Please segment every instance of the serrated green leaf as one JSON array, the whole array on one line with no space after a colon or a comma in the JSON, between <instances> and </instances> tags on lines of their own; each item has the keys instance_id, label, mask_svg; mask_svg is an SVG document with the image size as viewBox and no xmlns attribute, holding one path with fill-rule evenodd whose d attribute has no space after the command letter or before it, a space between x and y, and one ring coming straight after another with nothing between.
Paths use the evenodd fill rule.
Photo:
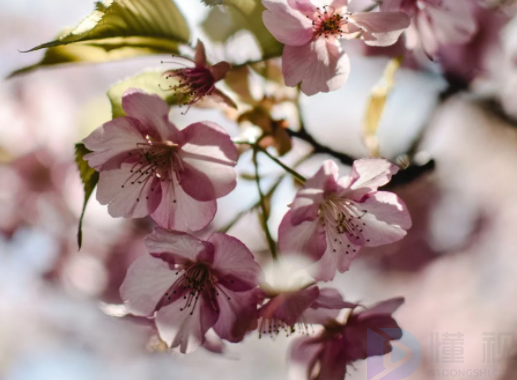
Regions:
<instances>
[{"instance_id":1,"label":"serrated green leaf","mask_svg":"<svg viewBox=\"0 0 517 380\"><path fill-rule=\"evenodd\" d=\"M56 40L36 46L31 51L48 48L47 54L40 63L15 71L11 76L36 69L36 68L58 64L76 62L102 62L111 60L151 54L174 54L178 52L178 44L189 42L190 34L186 21L172 0L106 0L102 3L98 2L95 10L75 27L60 34Z\"/></svg>"},{"instance_id":2,"label":"serrated green leaf","mask_svg":"<svg viewBox=\"0 0 517 380\"><path fill-rule=\"evenodd\" d=\"M266 59L281 56L283 45L274 38L263 23L262 18L262 14L265 9L260 0L225 0L222 8L218 11L214 7L210 12L207 18L208 22L203 23L203 27L209 37L215 35L221 38L221 34L219 30L221 27L221 22L214 22L211 18L217 20L217 17L222 20L223 8L227 14L227 19L231 21L231 29L227 20L223 25L228 35L225 41L236 32L240 30L245 29L253 34L262 51L263 59Z\"/></svg>"},{"instance_id":3,"label":"serrated green leaf","mask_svg":"<svg viewBox=\"0 0 517 380\"><path fill-rule=\"evenodd\" d=\"M125 79L116 84L110 88L107 94L110 100L112 107L112 117L114 118L126 115L122 107L122 97L125 91L130 88L138 88L138 89L151 94L157 94L170 105L174 105L177 101L177 97L175 92L167 89L172 84L172 79L165 79L163 76L163 71L145 71L135 76Z\"/></svg>"},{"instance_id":4,"label":"serrated green leaf","mask_svg":"<svg viewBox=\"0 0 517 380\"><path fill-rule=\"evenodd\" d=\"M99 178L99 173L89 166L87 162L84 158L85 155L91 152L81 143L77 143L75 146L75 160L80 176L81 180L83 184L84 194L84 198L82 210L79 221L77 238L79 249L81 248L82 244L82 223L87 204L90 197L98 182Z\"/></svg>"},{"instance_id":5,"label":"serrated green leaf","mask_svg":"<svg viewBox=\"0 0 517 380\"><path fill-rule=\"evenodd\" d=\"M95 42L83 42L48 48L42 60L37 63L12 72L9 76L10 77L29 72L40 68L64 64L79 63L99 63L155 54L168 54L178 52L178 48L179 44L171 41L142 38L138 38L142 46L137 46L135 40L130 47L121 39L117 38Z\"/></svg>"}]
</instances>

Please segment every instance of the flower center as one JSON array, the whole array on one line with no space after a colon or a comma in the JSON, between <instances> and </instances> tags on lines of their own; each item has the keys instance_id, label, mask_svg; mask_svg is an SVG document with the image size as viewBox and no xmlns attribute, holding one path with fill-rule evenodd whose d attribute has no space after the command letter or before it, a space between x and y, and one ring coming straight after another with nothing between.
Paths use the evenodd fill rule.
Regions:
<instances>
[{"instance_id":1,"label":"flower center","mask_svg":"<svg viewBox=\"0 0 517 380\"><path fill-rule=\"evenodd\" d=\"M165 299L170 301L174 298L182 295L185 302L184 306L179 311L190 310L190 316L194 311L200 296L204 295L206 299L215 311L217 313L219 313L219 307L216 298L221 295L225 297L229 300L231 299L218 284L217 277L213 274L208 265L201 263L196 263L182 269L177 268L176 275L183 271L182 275L178 278L165 295Z\"/></svg>"},{"instance_id":2,"label":"flower center","mask_svg":"<svg viewBox=\"0 0 517 380\"><path fill-rule=\"evenodd\" d=\"M367 225L362 219L367 214L367 210L361 209L357 203L346 198L336 197L331 196L320 206L319 213L320 221L325 228L332 248L335 253L338 248L346 250L347 255L350 249L356 252L355 247L351 247L348 241L353 245L360 245L364 244L363 228ZM347 247L342 247L344 239Z\"/></svg>"},{"instance_id":3,"label":"flower center","mask_svg":"<svg viewBox=\"0 0 517 380\"><path fill-rule=\"evenodd\" d=\"M179 146L171 141L157 141L147 134L145 143L139 143L136 145L137 151L128 152L127 162L133 163L129 176L121 187L124 188L129 185L143 185L142 190L148 182L148 181L157 178L162 181L172 181L173 172L181 170L182 166L177 154ZM152 186L151 191L157 190ZM146 199L150 198L146 195ZM136 201L140 201L139 197Z\"/></svg>"},{"instance_id":4,"label":"flower center","mask_svg":"<svg viewBox=\"0 0 517 380\"><path fill-rule=\"evenodd\" d=\"M334 37L342 37L344 32L342 26L348 23L348 16L343 16L335 11L332 7L325 6L322 8L317 7L315 14L312 19L313 19L312 23L315 37L319 37L324 36L325 38Z\"/></svg>"},{"instance_id":5,"label":"flower center","mask_svg":"<svg viewBox=\"0 0 517 380\"><path fill-rule=\"evenodd\" d=\"M177 93L179 102L183 104L192 104L198 101L203 97L210 94L215 87L215 80L209 69L205 67L195 67L191 68L186 68L168 71L166 78L178 78L179 83L169 88Z\"/></svg>"}]
</instances>

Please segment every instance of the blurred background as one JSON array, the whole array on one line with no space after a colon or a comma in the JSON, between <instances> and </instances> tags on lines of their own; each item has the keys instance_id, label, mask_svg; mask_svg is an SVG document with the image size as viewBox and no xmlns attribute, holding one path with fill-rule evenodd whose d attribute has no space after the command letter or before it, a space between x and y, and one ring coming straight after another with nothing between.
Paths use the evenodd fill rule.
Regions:
<instances>
[{"instance_id":1,"label":"blurred background","mask_svg":"<svg viewBox=\"0 0 517 380\"><path fill-rule=\"evenodd\" d=\"M476 8L483 26L471 44L445 47L440 62L410 60L399 70L378 131L381 155L401 163L409 157L420 164L434 160L434 168L405 183L390 188L406 201L414 223L405 240L379 249L363 250L347 273L338 275L332 284L350 301L359 301L368 305L393 296L405 296L406 302L395 316L406 333L399 348L408 355L420 355L420 363L409 379L433 379L439 377L517 379L517 195L517 105L516 28L509 14ZM39 70L23 76L2 80L0 87L0 378L5 380L118 379L287 379L287 338L260 338L253 332L241 345L226 344L223 356L201 349L187 356L165 352L152 328L122 317L118 289L132 260L144 253L142 238L153 228L150 221L113 219L92 195L83 224L83 248L77 249L76 232L83 199L82 186L74 164L73 145L112 116L106 91L116 82L150 67L161 67L159 56L95 65L75 65ZM366 49L352 41L346 45L353 65L350 79L341 90L300 100L305 127L321 144L354 157L367 156L361 133L368 96L382 75L390 53ZM0 0L0 75L5 79L12 71L39 61L43 52L20 53L53 38L65 26L75 24L94 8L90 0ZM257 201L248 152L243 154L238 166L241 176L237 190L219 201L218 214L212 228L201 234L229 227L228 232L244 241L261 262L265 260L267 247L255 211L247 212ZM270 228L274 234L296 190L295 183L265 158L261 163L264 189L279 182L271 199ZM185 115L173 108L170 119L181 127L198 120L214 120L226 128L234 137L244 132L230 116L222 111L194 108ZM252 37L244 32L232 37L232 45L206 44L213 60L233 57L237 62L257 55ZM197 26L206 16L206 7L196 0L176 1L199 37L205 37ZM282 159L293 166L310 152L308 144L294 140L293 150ZM311 175L328 155L313 155L296 166L303 175ZM350 369L347 378L366 379L366 363L360 362ZM260 81L252 90L259 93L268 87ZM287 120L297 119L286 109Z\"/></svg>"}]
</instances>

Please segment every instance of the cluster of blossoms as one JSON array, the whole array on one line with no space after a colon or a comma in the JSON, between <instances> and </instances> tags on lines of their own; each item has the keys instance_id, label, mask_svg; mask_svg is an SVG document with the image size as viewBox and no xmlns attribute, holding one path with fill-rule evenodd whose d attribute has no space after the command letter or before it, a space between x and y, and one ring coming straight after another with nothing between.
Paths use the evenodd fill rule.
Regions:
<instances>
[{"instance_id":1,"label":"cluster of blossoms","mask_svg":"<svg viewBox=\"0 0 517 380\"><path fill-rule=\"evenodd\" d=\"M387 183L398 168L383 159L363 159L355 162L350 175L338 179L338 167L333 161L326 161L321 168L298 193L280 226L279 245L285 257L305 258L309 260L307 268L311 280L293 281L286 287L266 277L247 247L237 239L223 233L214 233L206 241L192 235L207 226L213 219L217 208L216 199L225 196L236 187L237 150L230 137L222 127L209 121L197 122L181 130L168 120L168 106L160 97L129 89L123 96L122 104L126 115L107 122L84 140L84 144L92 152L84 156L90 166L100 172L97 194L98 202L108 205L108 212L115 217L136 218L150 216L158 226L144 239L148 253L136 260L130 267L120 290L127 309L131 314L153 320L161 338L168 346L184 353L206 342L206 334L211 328L221 339L238 343L251 331L258 329L259 334L278 334L282 329L289 335L298 329L308 333L313 325L323 326L322 333L294 344L293 353L294 361L306 354L303 347L310 346L309 351L321 359L337 350L351 350L350 345L361 338L364 329L386 327L381 322L388 321L396 325L391 316L396 307L375 307L357 312L364 306L344 301L337 289L320 287L316 282L332 280L336 271L345 272L361 247L390 243L403 237L411 223L404 203L393 193L377 191L378 187ZM333 335L349 330L354 332L337 348ZM343 356L348 363L366 356L351 352ZM351 310L345 323L337 322L342 309ZM390 300L390 304L400 305L403 300Z\"/></svg>"}]
</instances>

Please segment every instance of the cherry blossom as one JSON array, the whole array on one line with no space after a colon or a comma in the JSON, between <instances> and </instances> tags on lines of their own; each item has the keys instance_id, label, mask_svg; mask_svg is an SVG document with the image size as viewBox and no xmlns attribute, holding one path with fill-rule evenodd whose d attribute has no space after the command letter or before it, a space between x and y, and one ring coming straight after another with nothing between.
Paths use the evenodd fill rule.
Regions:
<instances>
[{"instance_id":1,"label":"cherry blossom","mask_svg":"<svg viewBox=\"0 0 517 380\"><path fill-rule=\"evenodd\" d=\"M198 41L196 48L194 60L183 57L181 59L195 65L192 67L187 67L173 70L169 70L164 73L166 78L175 78L179 80L179 84L171 86L170 89L175 91L180 98L180 102L191 105L206 97L208 97L217 102L224 103L230 107L237 108L233 100L215 87L215 83L224 78L230 69L229 63L223 61L213 65L208 65L204 45L201 41Z\"/></svg>"},{"instance_id":2,"label":"cherry blossom","mask_svg":"<svg viewBox=\"0 0 517 380\"><path fill-rule=\"evenodd\" d=\"M381 3L381 10L386 11L405 11L411 18L411 26L408 30L406 40L408 48L413 49L420 43L427 54L434 57L441 45L456 44L462 44L468 42L474 35L477 28L474 14L468 0L386 0Z\"/></svg>"},{"instance_id":3,"label":"cherry blossom","mask_svg":"<svg viewBox=\"0 0 517 380\"><path fill-rule=\"evenodd\" d=\"M97 192L97 200L102 204L107 204L110 215L114 217L137 218L150 215L157 224L170 229L195 231L205 227L213 218L217 208L215 199L226 195L236 187L236 174L234 168L238 155L237 151L228 134L218 124L208 121L193 123L181 131L168 120L168 105L158 96L129 90L123 97L122 104L127 116L114 119L106 123L83 140L86 147L94 152L84 155L90 166L101 172Z\"/></svg>"},{"instance_id":4,"label":"cherry blossom","mask_svg":"<svg viewBox=\"0 0 517 380\"><path fill-rule=\"evenodd\" d=\"M289 355L290 365L290 374L292 379L323 380L341 380L345 378L348 365L357 360L364 359L371 356L377 356L386 354L392 351L391 340L399 340L402 336L402 332L392 315L404 302L404 298L393 298L374 305L372 308L359 312L351 311L345 323L341 324L336 321L326 324L323 331L315 336L297 338L292 344ZM368 329L379 335L380 341L367 343L367 333Z\"/></svg>"},{"instance_id":5,"label":"cherry blossom","mask_svg":"<svg viewBox=\"0 0 517 380\"><path fill-rule=\"evenodd\" d=\"M305 255L318 262L314 269L314 277L323 281L331 280L334 276L336 269L341 272L347 271L352 261L362 246L377 246L397 241L406 235L406 230L411 227L411 220L404 203L398 196L390 192L377 191L378 187L385 185L397 171L398 167L383 159L361 159L354 162L351 174L338 179L338 167L332 160L327 160L316 174L306 181L303 189L298 192L290 209L284 217L279 228L279 244L281 251L288 253Z\"/></svg>"},{"instance_id":6,"label":"cherry blossom","mask_svg":"<svg viewBox=\"0 0 517 380\"><path fill-rule=\"evenodd\" d=\"M386 46L394 44L402 32L408 27L410 22L408 16L402 12L348 12L348 0L335 0L323 7L317 7L309 0L263 0L263 4L267 9L263 14L263 21L268 29L278 41L285 44L282 57L282 69L286 86L297 86L301 81L301 90L307 95L336 90L344 84L349 74L349 60L340 43L340 39L362 38L366 44L376 46Z\"/></svg>"},{"instance_id":7,"label":"cherry blossom","mask_svg":"<svg viewBox=\"0 0 517 380\"><path fill-rule=\"evenodd\" d=\"M157 228L154 232L146 237L145 244L149 254L138 258L130 267L120 291L128 311L134 315L154 317L160 337L171 347L178 347L183 353L205 342L205 334L211 328L222 338L232 342L239 342L256 320L257 298L256 286L258 281L259 267L254 261L252 254L239 240L221 233L213 234L206 242L189 234Z\"/></svg>"},{"instance_id":8,"label":"cherry blossom","mask_svg":"<svg viewBox=\"0 0 517 380\"><path fill-rule=\"evenodd\" d=\"M337 317L341 309L357 307L357 305L343 301L343 296L334 288L319 288L305 269L307 265L306 260L300 260L298 256L288 256L274 262L263 269L263 278L260 284L260 295L265 301L259 310L259 337L265 334L278 335L282 329L288 336L297 329L304 333L308 333L310 325L317 324L324 324Z\"/></svg>"}]
</instances>

